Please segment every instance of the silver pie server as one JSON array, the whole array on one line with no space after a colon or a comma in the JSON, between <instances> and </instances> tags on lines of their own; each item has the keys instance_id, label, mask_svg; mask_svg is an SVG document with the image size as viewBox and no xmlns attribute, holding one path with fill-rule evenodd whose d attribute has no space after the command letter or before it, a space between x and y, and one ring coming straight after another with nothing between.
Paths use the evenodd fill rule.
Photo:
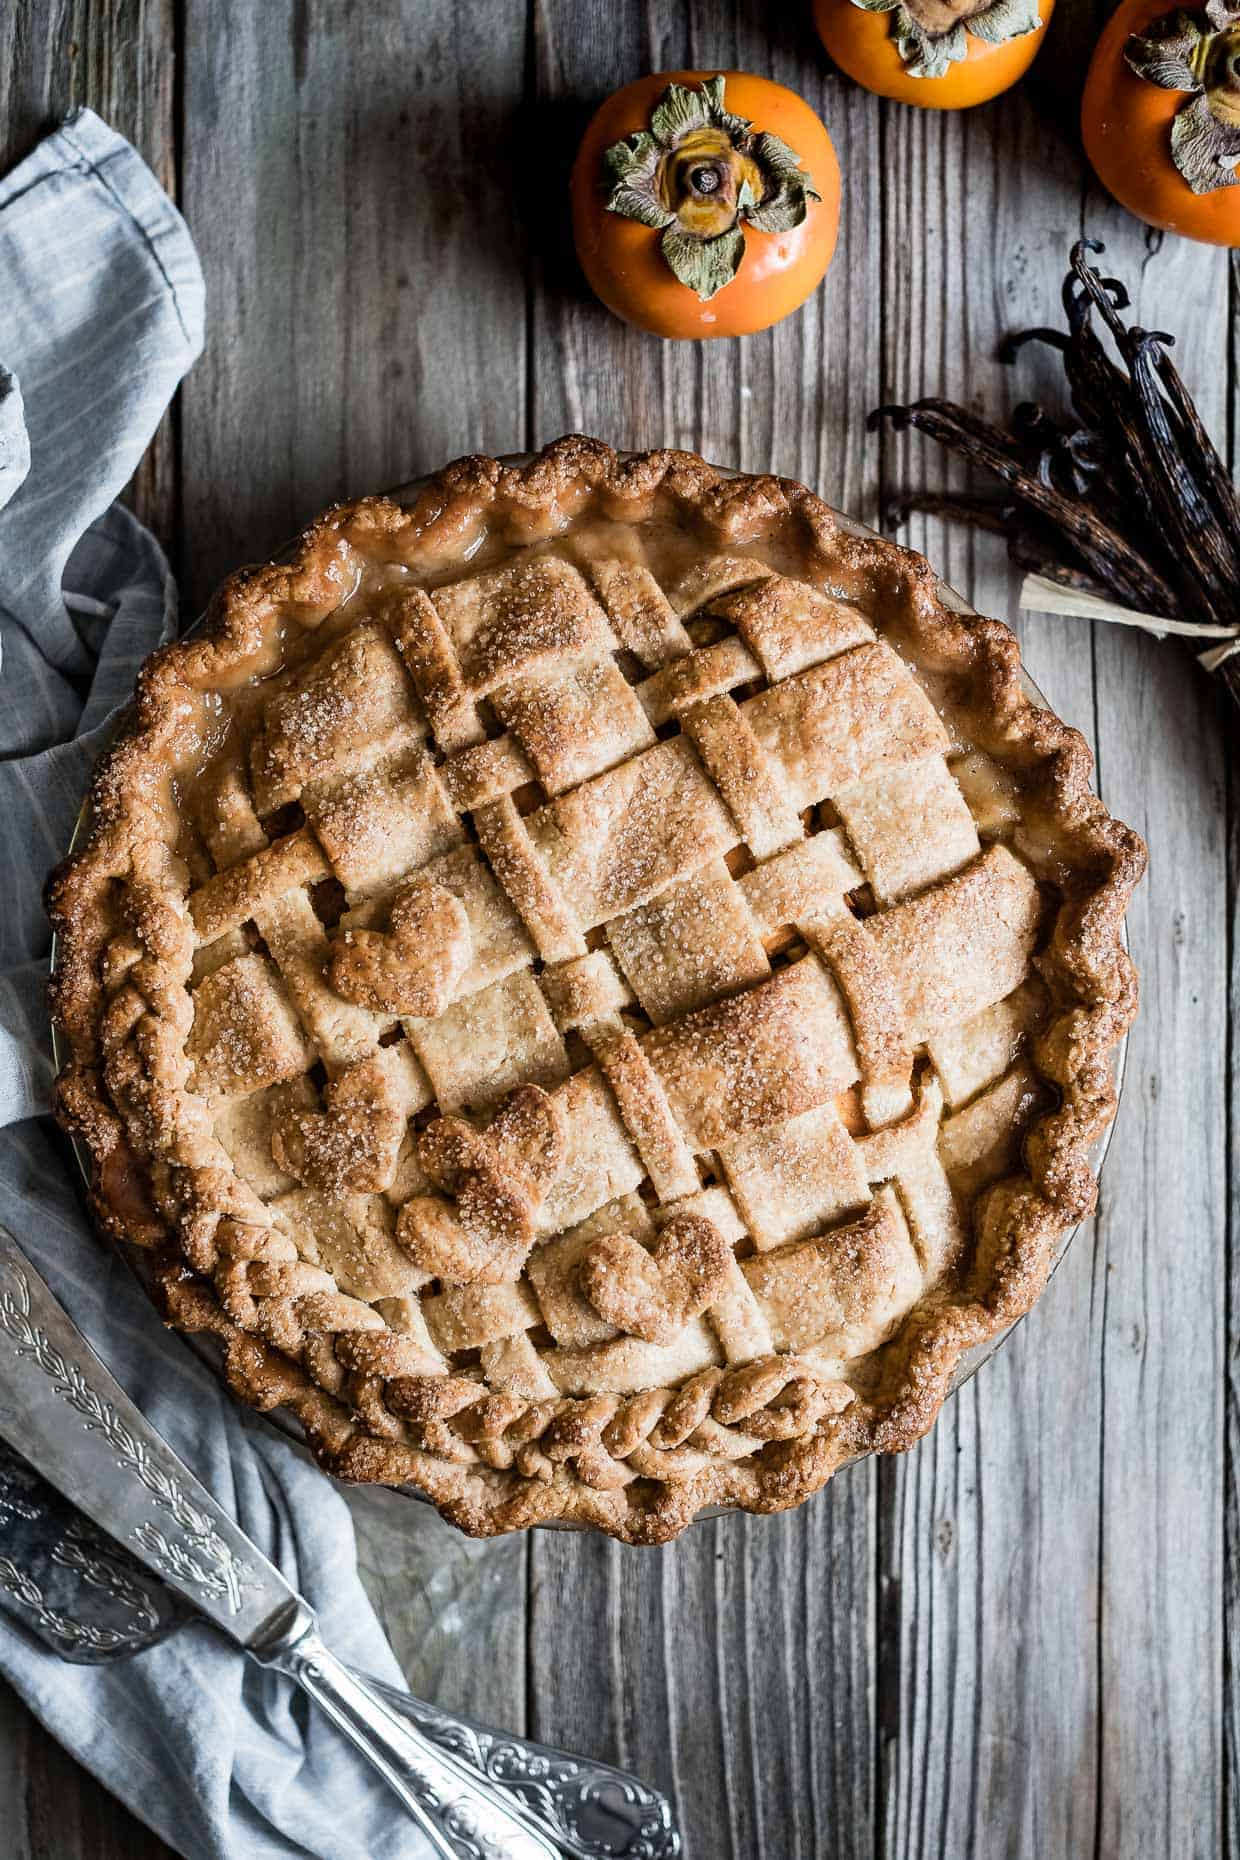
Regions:
<instances>
[{"instance_id":1,"label":"silver pie server","mask_svg":"<svg viewBox=\"0 0 1240 1860\"><path fill-rule=\"evenodd\" d=\"M64 1659L77 1664L107 1664L153 1647L194 1617L194 1611L158 1577L57 1492L24 1460L0 1439L0 1610ZM674 1860L682 1851L667 1799L634 1776L613 1766L453 1715L351 1668L352 1672L432 1742L455 1755L524 1810L574 1860Z\"/></svg>"},{"instance_id":2,"label":"silver pie server","mask_svg":"<svg viewBox=\"0 0 1240 1860\"><path fill-rule=\"evenodd\" d=\"M22 1457L27 1471L0 1477L0 1589L50 1645L74 1658L102 1658L155 1642L180 1623L186 1603L260 1663L280 1671L306 1691L386 1780L443 1860L599 1860L608 1855L673 1860L682 1851L666 1800L620 1772L469 1724L359 1674L334 1656L320 1638L314 1612L223 1510L129 1400L6 1229L0 1226L0 1437ZM40 1475L90 1522L62 1516L47 1554L20 1554L21 1526L40 1510L31 1474ZM52 1564L119 1604L123 1617L81 1622L47 1588Z\"/></svg>"}]
</instances>

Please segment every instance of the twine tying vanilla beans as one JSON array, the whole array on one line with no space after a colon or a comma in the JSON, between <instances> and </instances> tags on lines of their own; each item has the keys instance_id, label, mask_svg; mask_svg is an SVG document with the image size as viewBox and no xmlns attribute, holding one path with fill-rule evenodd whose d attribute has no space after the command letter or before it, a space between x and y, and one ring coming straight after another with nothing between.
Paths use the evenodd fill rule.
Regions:
<instances>
[{"instance_id":1,"label":"twine tying vanilla beans","mask_svg":"<svg viewBox=\"0 0 1240 1860\"><path fill-rule=\"evenodd\" d=\"M1071 615L1137 628L1161 639L1169 635L1214 639L1223 642L1196 655L1199 663L1208 671L1214 672L1227 660L1240 651L1240 628L1192 622L1134 610L1082 589L1073 589L1042 574L1027 574L1021 584L1020 599L1021 610L1060 615Z\"/></svg>"}]
</instances>

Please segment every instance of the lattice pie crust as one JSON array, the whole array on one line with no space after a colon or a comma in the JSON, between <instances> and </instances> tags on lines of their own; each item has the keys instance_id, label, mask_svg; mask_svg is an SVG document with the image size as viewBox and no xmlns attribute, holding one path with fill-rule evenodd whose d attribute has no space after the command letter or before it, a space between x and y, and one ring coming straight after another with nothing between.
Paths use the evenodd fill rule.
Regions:
<instances>
[{"instance_id":1,"label":"lattice pie crust","mask_svg":"<svg viewBox=\"0 0 1240 1860\"><path fill-rule=\"evenodd\" d=\"M628 458L573 437L519 469L470 458L442 472L408 509L378 498L329 511L282 564L241 573L223 587L205 633L156 654L142 672L132 727L98 772L89 842L48 888L61 951L52 1004L71 1053L57 1086L58 1115L91 1148L95 1210L111 1233L148 1247L170 1322L222 1338L230 1384L247 1402L295 1410L324 1465L344 1478L413 1483L473 1534L569 1518L636 1542L666 1540L709 1501L763 1512L799 1503L851 1456L909 1446L933 1421L961 1352L1013 1321L1044 1284L1056 1237L1094 1205L1088 1150L1114 1111L1108 1054L1136 1007L1119 925L1145 849L1090 793L1082 738L1024 696L1008 629L946 608L923 559L845 528L804 488L777 478L731 478L681 452Z\"/></svg>"}]
</instances>

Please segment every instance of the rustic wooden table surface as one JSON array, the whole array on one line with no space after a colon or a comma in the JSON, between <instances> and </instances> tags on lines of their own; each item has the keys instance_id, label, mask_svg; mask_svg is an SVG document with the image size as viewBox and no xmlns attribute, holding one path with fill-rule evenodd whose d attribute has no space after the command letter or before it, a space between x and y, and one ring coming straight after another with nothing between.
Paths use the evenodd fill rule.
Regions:
<instances>
[{"instance_id":1,"label":"rustic wooden table surface","mask_svg":"<svg viewBox=\"0 0 1240 1860\"><path fill-rule=\"evenodd\" d=\"M187 213L209 284L209 339L132 492L177 562L190 612L224 571L277 545L328 500L397 483L468 449L522 450L576 428L630 447L674 443L742 467L794 474L864 519L902 484L943 481L941 462L916 440L866 437L864 414L880 401L943 393L995 408L1056 387L1053 365L1030 350L1015 382L993 357L1003 328L1055 320L1067 247L1084 229L1107 241L1107 266L1130 282L1139 322L1179 332L1179 363L1215 433L1236 434L1237 273L1225 253L1150 233L1090 186L1071 127L1084 59L1107 6L1063 0L1031 83L988 108L953 116L882 104L833 74L809 27L807 0L128 0L0 0L0 168L73 104L88 103L136 143ZM1237 727L1188 657L1129 632L1035 617L1021 624L1029 666L1053 703L1092 740L1105 800L1149 839L1152 865L1130 920L1145 995L1099 1209L1036 1311L906 1459L855 1467L797 1514L705 1523L662 1552L551 1532L479 1547L386 1493L357 1500L361 1554L412 1683L432 1698L635 1767L677 1798L689 1860L1208 1856L1239 1853L1236 1624L1240 1555L1236 1366L1240 1287L1226 1247L1240 1176L1228 983L1236 979ZM798 89L827 120L845 170L841 247L824 288L797 317L742 344L666 345L626 329L587 297L566 248L564 173L591 106L641 72L684 66L759 69ZM0 1801L12 1860L146 1860L165 1853L5 1695L0 1697ZM1013 619L1017 584L997 542L923 524L911 536L982 610Z\"/></svg>"}]
</instances>

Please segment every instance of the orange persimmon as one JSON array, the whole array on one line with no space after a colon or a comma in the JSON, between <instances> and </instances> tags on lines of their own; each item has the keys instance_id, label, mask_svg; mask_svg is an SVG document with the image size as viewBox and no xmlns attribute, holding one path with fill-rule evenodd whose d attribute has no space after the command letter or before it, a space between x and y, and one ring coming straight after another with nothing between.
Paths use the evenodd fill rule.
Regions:
<instances>
[{"instance_id":1,"label":"orange persimmon","mask_svg":"<svg viewBox=\"0 0 1240 1860\"><path fill-rule=\"evenodd\" d=\"M820 283L832 256L838 231L840 178L834 147L822 122L799 95L764 77L733 71L660 73L640 79L609 97L594 116L580 145L571 180L574 239L587 281L609 310L641 328L669 338L701 338L741 335L770 326L797 308Z\"/></svg>"},{"instance_id":2,"label":"orange persimmon","mask_svg":"<svg viewBox=\"0 0 1240 1860\"><path fill-rule=\"evenodd\" d=\"M1234 66L1240 59L1240 10L1213 1L1202 11L1190 12L1168 0L1123 0L1101 35L1089 68L1082 100L1082 132L1086 152L1101 182L1124 207L1148 223L1206 243L1240 247L1240 186L1235 184L1236 162L1240 155L1240 83Z\"/></svg>"},{"instance_id":3,"label":"orange persimmon","mask_svg":"<svg viewBox=\"0 0 1240 1860\"><path fill-rule=\"evenodd\" d=\"M1025 73L1041 45L1055 0L983 0L981 5L955 0L815 0L814 14L819 35L835 63L863 87L879 95L926 108L961 109L985 102L1010 88Z\"/></svg>"}]
</instances>

